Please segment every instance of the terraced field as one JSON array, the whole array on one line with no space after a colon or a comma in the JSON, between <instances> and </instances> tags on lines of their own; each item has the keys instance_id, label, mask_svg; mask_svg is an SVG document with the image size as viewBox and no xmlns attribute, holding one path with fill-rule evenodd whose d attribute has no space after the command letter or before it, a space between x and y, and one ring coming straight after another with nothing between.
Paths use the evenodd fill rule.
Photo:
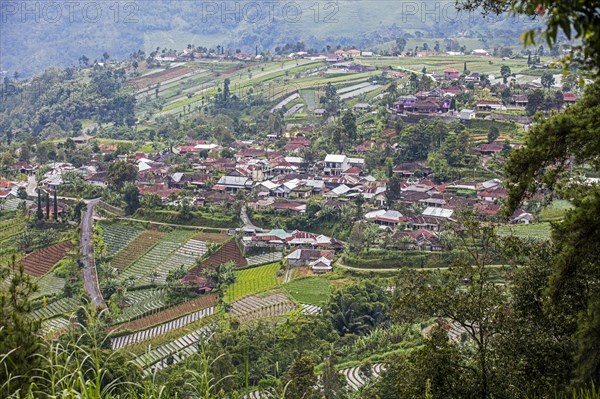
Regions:
<instances>
[{"instance_id":1,"label":"terraced field","mask_svg":"<svg viewBox=\"0 0 600 399\"><path fill-rule=\"evenodd\" d=\"M528 224L512 225L502 226L498 228L498 234L501 236L508 236L513 235L520 238L524 239L537 240L549 240L551 236L551 228L550 223L540 223L536 224Z\"/></svg>"},{"instance_id":2,"label":"terraced field","mask_svg":"<svg viewBox=\"0 0 600 399\"><path fill-rule=\"evenodd\" d=\"M223 245L208 258L202 262L200 266L198 266L191 271L191 273L198 275L205 269L214 269L220 265L231 261L235 263L238 268L242 268L248 265L246 260L243 256L235 240L231 239Z\"/></svg>"},{"instance_id":3,"label":"terraced field","mask_svg":"<svg viewBox=\"0 0 600 399\"><path fill-rule=\"evenodd\" d=\"M25 231L25 221L18 218L16 218L0 222L0 247L7 247L14 243L14 239L20 234Z\"/></svg>"},{"instance_id":4,"label":"terraced field","mask_svg":"<svg viewBox=\"0 0 600 399\"><path fill-rule=\"evenodd\" d=\"M224 299L227 302L232 302L247 295L256 293L270 289L277 286L277 273L280 268L279 262L263 266L255 267L238 271L235 272L236 280L227 290Z\"/></svg>"},{"instance_id":5,"label":"terraced field","mask_svg":"<svg viewBox=\"0 0 600 399\"><path fill-rule=\"evenodd\" d=\"M315 305L316 306L321 306L326 302L330 295L331 291L331 285L327 279L316 277L308 277L294 280L283 286L286 290L294 299L303 304Z\"/></svg>"},{"instance_id":6,"label":"terraced field","mask_svg":"<svg viewBox=\"0 0 600 399\"><path fill-rule=\"evenodd\" d=\"M158 231L152 231L148 230L143 232L140 234L118 253L115 256L112 260L111 265L119 270L123 270L133 263L154 246L158 241L166 236L166 233Z\"/></svg>"},{"instance_id":7,"label":"terraced field","mask_svg":"<svg viewBox=\"0 0 600 399\"><path fill-rule=\"evenodd\" d=\"M258 318L278 316L285 314L297 308L296 305L288 299L288 298L283 292L278 292L276 293L261 297L255 295L246 297L235 302L231 308L230 314L239 321L242 322Z\"/></svg>"},{"instance_id":8,"label":"terraced field","mask_svg":"<svg viewBox=\"0 0 600 399\"><path fill-rule=\"evenodd\" d=\"M52 245L48 247L37 250L28 255L19 262L19 264L23 265L26 272L34 277L38 277L45 274L57 263L73 248L73 243L66 241Z\"/></svg>"},{"instance_id":9,"label":"terraced field","mask_svg":"<svg viewBox=\"0 0 600 399\"><path fill-rule=\"evenodd\" d=\"M112 323L117 324L131 321L150 313L165 306L164 300L166 291L163 289L149 289L147 290L140 290L128 292L127 297L127 305L119 316L113 319Z\"/></svg>"},{"instance_id":10,"label":"terraced field","mask_svg":"<svg viewBox=\"0 0 600 399\"><path fill-rule=\"evenodd\" d=\"M211 334L211 326L205 326L191 333L185 335L171 342L163 344L151 349L147 352L133 360L137 365L145 369L147 374L151 373L155 370L160 370L165 368L169 365L179 363L187 357L197 352L198 348L196 344L206 339ZM170 361L166 360L171 357Z\"/></svg>"},{"instance_id":11,"label":"terraced field","mask_svg":"<svg viewBox=\"0 0 600 399\"><path fill-rule=\"evenodd\" d=\"M45 307L40 308L35 310L31 313L31 317L35 319L46 320L54 317L60 315L64 315L69 314L75 311L79 305L79 301L75 298L63 298L49 304Z\"/></svg>"},{"instance_id":12,"label":"terraced field","mask_svg":"<svg viewBox=\"0 0 600 399\"><path fill-rule=\"evenodd\" d=\"M136 331L154 326L180 317L193 312L210 307L214 307L217 303L218 295L211 294L209 295L204 295L184 303L135 320L121 325L109 328L109 332L114 332L127 330Z\"/></svg>"},{"instance_id":13,"label":"terraced field","mask_svg":"<svg viewBox=\"0 0 600 399\"><path fill-rule=\"evenodd\" d=\"M351 367L353 368L344 369L340 371L344 376L347 382L349 388L356 391L363 387L368 381L362 374L359 367ZM380 363L375 363L377 364L372 365L372 372L371 379L378 379L384 369L384 364Z\"/></svg>"},{"instance_id":14,"label":"terraced field","mask_svg":"<svg viewBox=\"0 0 600 399\"><path fill-rule=\"evenodd\" d=\"M52 272L50 272L40 278L36 280L39 290L32 295L32 299L38 298L43 296L47 296L47 297L60 294L65 286L65 279L57 276Z\"/></svg>"},{"instance_id":15,"label":"terraced field","mask_svg":"<svg viewBox=\"0 0 600 399\"><path fill-rule=\"evenodd\" d=\"M224 243L230 239L231 237L225 234L217 233L202 232L197 234L192 239L197 240L209 243L216 243L220 244Z\"/></svg>"},{"instance_id":16,"label":"terraced field","mask_svg":"<svg viewBox=\"0 0 600 399\"><path fill-rule=\"evenodd\" d=\"M45 336L62 329L68 326L70 323L68 319L64 317L58 317L49 319L42 322L40 330L40 335Z\"/></svg>"},{"instance_id":17,"label":"terraced field","mask_svg":"<svg viewBox=\"0 0 600 399\"><path fill-rule=\"evenodd\" d=\"M143 255L134 263L123 271L121 275L123 279L133 278L136 285L151 283L152 278L151 274L155 271L159 274L157 279L161 278L163 282L166 275L169 271L180 266L178 262L183 261L186 268L191 267L195 261L196 258L186 257L190 259L177 258L171 262L167 262L170 258L188 239L194 233L186 230L177 230L170 233Z\"/></svg>"},{"instance_id":18,"label":"terraced field","mask_svg":"<svg viewBox=\"0 0 600 399\"><path fill-rule=\"evenodd\" d=\"M246 259L248 266L256 266L265 264L270 263L279 262L282 258L282 252L272 252L270 253L247 257Z\"/></svg>"},{"instance_id":19,"label":"terraced field","mask_svg":"<svg viewBox=\"0 0 600 399\"><path fill-rule=\"evenodd\" d=\"M102 224L100 225L103 231L103 239L106 245L109 255L113 256L121 250L141 233L140 230L130 226L122 224L113 223L111 224Z\"/></svg>"}]
</instances>

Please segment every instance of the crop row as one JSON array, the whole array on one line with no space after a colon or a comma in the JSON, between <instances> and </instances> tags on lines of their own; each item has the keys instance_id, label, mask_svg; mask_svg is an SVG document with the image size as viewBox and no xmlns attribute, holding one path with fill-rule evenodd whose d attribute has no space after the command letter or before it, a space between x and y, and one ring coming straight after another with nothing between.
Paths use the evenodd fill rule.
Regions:
<instances>
[{"instance_id":1,"label":"crop row","mask_svg":"<svg viewBox=\"0 0 600 399\"><path fill-rule=\"evenodd\" d=\"M46 306L35 310L31 313L31 317L42 320L49 319L58 315L70 313L74 312L77 308L79 304L78 300L75 298L63 298L49 304Z\"/></svg>"},{"instance_id":2,"label":"crop row","mask_svg":"<svg viewBox=\"0 0 600 399\"><path fill-rule=\"evenodd\" d=\"M68 326L70 323L68 319L64 317L57 317L43 321L40 330L40 334L44 336L56 331L60 330Z\"/></svg>"},{"instance_id":3,"label":"crop row","mask_svg":"<svg viewBox=\"0 0 600 399\"><path fill-rule=\"evenodd\" d=\"M26 272L31 275L38 277L44 275L70 251L73 247L72 243L68 241L66 241L52 245L48 247L37 250L28 255L18 262L23 265Z\"/></svg>"},{"instance_id":4,"label":"crop row","mask_svg":"<svg viewBox=\"0 0 600 399\"><path fill-rule=\"evenodd\" d=\"M182 317L163 324L158 325L149 329L117 337L111 339L111 347L113 350L122 348L126 346L133 345L170 332L184 327L199 320L214 314L215 307L208 307Z\"/></svg>"},{"instance_id":5,"label":"crop row","mask_svg":"<svg viewBox=\"0 0 600 399\"><path fill-rule=\"evenodd\" d=\"M148 274L164 261L175 251L179 248L180 244L169 241L161 240L151 249L143 255L134 263L122 272L122 278L134 277L137 282L142 277Z\"/></svg>"},{"instance_id":6,"label":"crop row","mask_svg":"<svg viewBox=\"0 0 600 399\"><path fill-rule=\"evenodd\" d=\"M169 321L195 311L217 305L217 296L213 294L208 295L204 295L187 302L129 322L109 329L112 331L123 331L125 330L136 331Z\"/></svg>"},{"instance_id":7,"label":"crop row","mask_svg":"<svg viewBox=\"0 0 600 399\"><path fill-rule=\"evenodd\" d=\"M57 276L52 272L50 272L36 280L36 284L38 285L38 291L34 294L33 294L32 298L38 298L42 296L50 296L57 295L61 293L65 285L65 279Z\"/></svg>"},{"instance_id":8,"label":"crop row","mask_svg":"<svg viewBox=\"0 0 600 399\"><path fill-rule=\"evenodd\" d=\"M127 305L117 317L112 320L114 324L122 323L130 321L149 313L164 306L165 291L162 289L151 289L147 290L141 290L129 292L127 295Z\"/></svg>"},{"instance_id":9,"label":"crop row","mask_svg":"<svg viewBox=\"0 0 600 399\"><path fill-rule=\"evenodd\" d=\"M139 235L142 231L127 225L113 223L111 224L105 224L101 225L103 232L103 239L106 245L109 255L114 255L122 249Z\"/></svg>"},{"instance_id":10,"label":"crop row","mask_svg":"<svg viewBox=\"0 0 600 399\"><path fill-rule=\"evenodd\" d=\"M265 264L270 263L279 262L282 258L282 252L272 252L270 253L247 257L248 266L256 266Z\"/></svg>"},{"instance_id":11,"label":"crop row","mask_svg":"<svg viewBox=\"0 0 600 399\"><path fill-rule=\"evenodd\" d=\"M112 260L111 265L119 270L123 270L134 262L149 250L161 239L167 234L157 231L144 231L133 240L122 250L116 254Z\"/></svg>"},{"instance_id":12,"label":"crop row","mask_svg":"<svg viewBox=\"0 0 600 399\"><path fill-rule=\"evenodd\" d=\"M241 270L235 272L236 280L227 290L225 298L226 302L231 302L239 298L275 287L277 284L277 273L280 268L278 263Z\"/></svg>"}]
</instances>

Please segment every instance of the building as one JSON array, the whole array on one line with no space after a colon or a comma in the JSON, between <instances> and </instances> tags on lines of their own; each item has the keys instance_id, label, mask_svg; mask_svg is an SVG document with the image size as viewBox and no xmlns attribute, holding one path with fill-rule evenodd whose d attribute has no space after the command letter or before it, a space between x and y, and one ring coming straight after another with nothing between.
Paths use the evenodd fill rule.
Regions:
<instances>
[{"instance_id":1,"label":"building","mask_svg":"<svg viewBox=\"0 0 600 399\"><path fill-rule=\"evenodd\" d=\"M221 177L214 188L215 189L220 189L224 190L228 192L236 192L239 190L252 189L253 182L250 178L243 176L233 176L227 175Z\"/></svg>"},{"instance_id":2,"label":"building","mask_svg":"<svg viewBox=\"0 0 600 399\"><path fill-rule=\"evenodd\" d=\"M460 111L459 118L462 120L468 120L475 119L476 113L476 111L469 109L464 109Z\"/></svg>"},{"instance_id":3,"label":"building","mask_svg":"<svg viewBox=\"0 0 600 399\"><path fill-rule=\"evenodd\" d=\"M444 80L458 80L460 76L460 71L459 71L455 69L450 68L443 70L444 74Z\"/></svg>"}]
</instances>

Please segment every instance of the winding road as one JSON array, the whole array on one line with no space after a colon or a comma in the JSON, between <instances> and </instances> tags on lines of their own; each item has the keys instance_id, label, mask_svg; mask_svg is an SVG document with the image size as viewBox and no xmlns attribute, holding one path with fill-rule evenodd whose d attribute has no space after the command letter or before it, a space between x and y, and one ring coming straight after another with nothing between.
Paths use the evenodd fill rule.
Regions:
<instances>
[{"instance_id":1,"label":"winding road","mask_svg":"<svg viewBox=\"0 0 600 399\"><path fill-rule=\"evenodd\" d=\"M89 295L95 308L101 308L105 307L105 303L99 288L97 273L94 260L92 236L93 230L93 218L94 208L101 199L86 200L86 209L81 221L80 229L81 237L81 259L83 267L84 288Z\"/></svg>"}]
</instances>

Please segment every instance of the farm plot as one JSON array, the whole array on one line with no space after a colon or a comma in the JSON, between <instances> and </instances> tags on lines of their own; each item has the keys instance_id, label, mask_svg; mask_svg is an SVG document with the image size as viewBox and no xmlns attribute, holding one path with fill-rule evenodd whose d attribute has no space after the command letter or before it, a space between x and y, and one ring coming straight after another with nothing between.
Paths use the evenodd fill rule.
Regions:
<instances>
[{"instance_id":1,"label":"farm plot","mask_svg":"<svg viewBox=\"0 0 600 399\"><path fill-rule=\"evenodd\" d=\"M307 106L308 111L312 111L317 108L319 101L319 100L317 96L317 91L313 90L304 89L300 91L301 93L302 98L306 104Z\"/></svg>"},{"instance_id":2,"label":"farm plot","mask_svg":"<svg viewBox=\"0 0 600 399\"><path fill-rule=\"evenodd\" d=\"M359 367L355 367L339 370L346 380L348 385L352 390L356 391L368 383L370 379L378 379L384 369L384 364L380 363L377 363L371 366L372 372L370 378L363 375Z\"/></svg>"},{"instance_id":3,"label":"farm plot","mask_svg":"<svg viewBox=\"0 0 600 399\"><path fill-rule=\"evenodd\" d=\"M256 296L249 296L235 302L231 308L230 314L238 320L242 322L258 318L278 316L285 314L297 308L282 291L262 297Z\"/></svg>"},{"instance_id":4,"label":"farm plot","mask_svg":"<svg viewBox=\"0 0 600 399\"><path fill-rule=\"evenodd\" d=\"M197 234L192 238L195 240L202 241L206 243L215 243L222 244L229 240L230 238L231 237L225 234L217 233L202 232Z\"/></svg>"},{"instance_id":5,"label":"farm plot","mask_svg":"<svg viewBox=\"0 0 600 399\"><path fill-rule=\"evenodd\" d=\"M272 252L270 253L252 256L246 258L248 266L254 266L263 265L269 263L279 262L282 258L282 252Z\"/></svg>"},{"instance_id":6,"label":"farm plot","mask_svg":"<svg viewBox=\"0 0 600 399\"><path fill-rule=\"evenodd\" d=\"M220 265L229 262L234 262L237 268L242 268L248 265L246 260L243 256L235 240L231 239L223 245L207 259L201 262L201 265L194 268L191 272L193 274L199 275L203 269L214 269Z\"/></svg>"},{"instance_id":7,"label":"farm plot","mask_svg":"<svg viewBox=\"0 0 600 399\"><path fill-rule=\"evenodd\" d=\"M43 336L50 334L53 332L60 330L70 325L70 323L68 319L64 317L58 317L46 320L41 323L40 334Z\"/></svg>"},{"instance_id":8,"label":"farm plot","mask_svg":"<svg viewBox=\"0 0 600 399\"><path fill-rule=\"evenodd\" d=\"M67 240L63 242L41 249L37 250L28 255L19 262L24 268L27 273L33 276L38 277L45 274L57 263L73 248L73 244Z\"/></svg>"},{"instance_id":9,"label":"farm plot","mask_svg":"<svg viewBox=\"0 0 600 399\"><path fill-rule=\"evenodd\" d=\"M29 208L32 204L33 206L33 201L28 200L24 200L16 198L9 198L11 199L7 199L4 203L0 204L0 209L10 211L16 211L21 203L24 202L26 207Z\"/></svg>"},{"instance_id":10,"label":"farm plot","mask_svg":"<svg viewBox=\"0 0 600 399\"><path fill-rule=\"evenodd\" d=\"M138 280L138 284L142 285L154 282L162 285L166 284L166 280L169 273L182 267L186 270L189 270L196 262L196 257L190 255L179 253L180 249L174 253L147 275Z\"/></svg>"},{"instance_id":11,"label":"farm plot","mask_svg":"<svg viewBox=\"0 0 600 399\"><path fill-rule=\"evenodd\" d=\"M302 309L300 313L307 315L320 315L322 312L322 308L318 306L307 304L301 304Z\"/></svg>"},{"instance_id":12,"label":"farm plot","mask_svg":"<svg viewBox=\"0 0 600 399\"><path fill-rule=\"evenodd\" d=\"M142 89L146 87L178 78L193 72L193 69L182 66L177 67L168 69L157 73L153 73L124 83L125 87L131 86L137 89Z\"/></svg>"},{"instance_id":13,"label":"farm plot","mask_svg":"<svg viewBox=\"0 0 600 399\"><path fill-rule=\"evenodd\" d=\"M281 101L275 106L272 108L270 112L272 113L280 109L296 99L300 97L298 93L295 93L293 94Z\"/></svg>"},{"instance_id":14,"label":"farm plot","mask_svg":"<svg viewBox=\"0 0 600 399\"><path fill-rule=\"evenodd\" d=\"M284 286L286 290L294 299L303 304L322 306L327 300L331 292L331 285L327 279L321 278L308 277L294 280Z\"/></svg>"},{"instance_id":15,"label":"farm plot","mask_svg":"<svg viewBox=\"0 0 600 399\"><path fill-rule=\"evenodd\" d=\"M149 250L161 239L167 234L159 231L144 231L128 244L125 248L116 254L112 260L111 265L119 270L123 270L134 262Z\"/></svg>"},{"instance_id":16,"label":"farm plot","mask_svg":"<svg viewBox=\"0 0 600 399\"><path fill-rule=\"evenodd\" d=\"M381 85L369 85L371 86L361 88L357 90L356 90L340 95L340 100L343 100L342 101L356 97L362 94L368 93L372 91L376 90L382 87Z\"/></svg>"},{"instance_id":17,"label":"farm plot","mask_svg":"<svg viewBox=\"0 0 600 399\"><path fill-rule=\"evenodd\" d=\"M75 311L79 305L79 301L75 298L63 298L51 303L44 307L35 310L31 313L31 317L35 319L46 320L55 317L55 316L69 314Z\"/></svg>"},{"instance_id":18,"label":"farm plot","mask_svg":"<svg viewBox=\"0 0 600 399\"><path fill-rule=\"evenodd\" d=\"M20 219L12 219L0 222L0 243L3 243L11 239L25 230L25 222Z\"/></svg>"},{"instance_id":19,"label":"farm plot","mask_svg":"<svg viewBox=\"0 0 600 399\"><path fill-rule=\"evenodd\" d=\"M498 228L498 234L501 236L514 236L526 240L549 240L551 236L551 227L550 223L539 223L537 224L522 224L518 225L502 226Z\"/></svg>"},{"instance_id":20,"label":"farm plot","mask_svg":"<svg viewBox=\"0 0 600 399\"><path fill-rule=\"evenodd\" d=\"M65 285L65 279L57 276L52 272L50 272L35 281L39 289L35 294L31 295L33 299L38 298L44 296L52 296L57 295L61 293Z\"/></svg>"},{"instance_id":21,"label":"farm plot","mask_svg":"<svg viewBox=\"0 0 600 399\"><path fill-rule=\"evenodd\" d=\"M175 242L163 240L159 242L149 251L143 255L133 264L126 269L124 271L121 275L124 280L130 278L134 280L136 285L140 284L145 276L153 272L155 268L166 260L174 252L179 248L180 244Z\"/></svg>"},{"instance_id":22,"label":"farm plot","mask_svg":"<svg viewBox=\"0 0 600 399\"><path fill-rule=\"evenodd\" d=\"M128 292L127 297L127 302L126 306L118 316L112 320L112 324L117 324L127 322L143 316L149 313L165 306L164 300L165 296L165 292L164 289L150 289L146 290L141 290Z\"/></svg>"},{"instance_id":23,"label":"farm plot","mask_svg":"<svg viewBox=\"0 0 600 399\"><path fill-rule=\"evenodd\" d=\"M227 290L224 299L227 302L232 302L247 295L256 293L273 288L277 285L277 273L280 268L279 262L266 265L238 271L235 272L236 280Z\"/></svg>"},{"instance_id":24,"label":"farm plot","mask_svg":"<svg viewBox=\"0 0 600 399\"><path fill-rule=\"evenodd\" d=\"M137 357L134 361L138 366L146 369L149 373L155 370L160 370L165 368L169 365L178 363L188 356L197 352L197 343L205 340L210 334L212 329L207 325L191 333L185 335L173 341L160 345ZM171 361L167 362L169 356Z\"/></svg>"},{"instance_id":25,"label":"farm plot","mask_svg":"<svg viewBox=\"0 0 600 399\"><path fill-rule=\"evenodd\" d=\"M170 332L184 327L206 317L213 315L215 311L215 306L206 308L171 321L148 329L131 334L117 337L111 339L111 347L113 350L122 348L126 346L133 345Z\"/></svg>"},{"instance_id":26,"label":"farm plot","mask_svg":"<svg viewBox=\"0 0 600 399\"><path fill-rule=\"evenodd\" d=\"M135 331L148 328L155 325L169 321L190 313L199 311L199 310L216 306L218 297L212 293L211 295L204 295L184 303L135 320L121 325L109 328L109 332L121 331L128 330Z\"/></svg>"},{"instance_id":27,"label":"farm plot","mask_svg":"<svg viewBox=\"0 0 600 399\"><path fill-rule=\"evenodd\" d=\"M359 84L347 87L341 88L337 90L337 94L339 95L357 90L361 89L365 87L371 86L372 85L368 82L364 82Z\"/></svg>"},{"instance_id":28,"label":"farm plot","mask_svg":"<svg viewBox=\"0 0 600 399\"><path fill-rule=\"evenodd\" d=\"M198 258L205 254L207 251L207 247L206 242L194 239L191 239L186 242L186 244L178 250L179 254L192 256Z\"/></svg>"},{"instance_id":29,"label":"farm plot","mask_svg":"<svg viewBox=\"0 0 600 399\"><path fill-rule=\"evenodd\" d=\"M109 255L113 256L117 253L138 236L141 232L140 230L126 225L113 223L114 224L102 224L101 227L103 230L103 239L106 245Z\"/></svg>"},{"instance_id":30,"label":"farm plot","mask_svg":"<svg viewBox=\"0 0 600 399\"><path fill-rule=\"evenodd\" d=\"M294 114L300 111L304 106L304 104L297 104L293 106L289 109L289 110L285 112L284 116L286 117L290 117Z\"/></svg>"}]
</instances>

